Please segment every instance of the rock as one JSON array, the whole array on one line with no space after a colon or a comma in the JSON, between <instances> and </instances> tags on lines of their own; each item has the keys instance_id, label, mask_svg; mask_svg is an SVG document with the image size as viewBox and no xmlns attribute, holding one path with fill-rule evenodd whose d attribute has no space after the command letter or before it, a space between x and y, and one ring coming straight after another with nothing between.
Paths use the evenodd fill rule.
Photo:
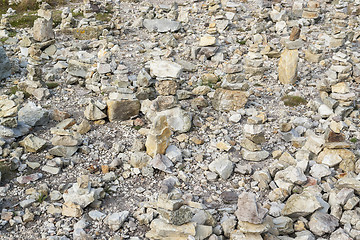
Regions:
<instances>
[{"instance_id":1,"label":"rock","mask_svg":"<svg viewBox=\"0 0 360 240\"><path fill-rule=\"evenodd\" d=\"M179 226L173 225L167 223L163 220L159 219L156 219L151 222L150 226L151 230L147 232L145 236L150 239L170 239L187 240L189 236L193 236L193 238L196 234L196 224L192 222Z\"/></svg>"},{"instance_id":2,"label":"rock","mask_svg":"<svg viewBox=\"0 0 360 240\"><path fill-rule=\"evenodd\" d=\"M240 109L244 107L247 101L247 96L245 92L236 90L229 90L218 88L215 92L212 103L214 108L219 111L235 111Z\"/></svg>"},{"instance_id":3,"label":"rock","mask_svg":"<svg viewBox=\"0 0 360 240\"><path fill-rule=\"evenodd\" d=\"M17 177L16 180L19 184L27 184L27 183L35 181L41 178L42 178L43 175L40 173L32 173L34 174L29 174L31 175Z\"/></svg>"},{"instance_id":4,"label":"rock","mask_svg":"<svg viewBox=\"0 0 360 240\"><path fill-rule=\"evenodd\" d=\"M55 36L54 32L52 28L52 21L49 21L43 18L39 18L34 21L33 32L33 36L36 41L42 42L50 40L55 38Z\"/></svg>"},{"instance_id":5,"label":"rock","mask_svg":"<svg viewBox=\"0 0 360 240\"><path fill-rule=\"evenodd\" d=\"M41 107L37 107L34 102L29 102L25 105L19 110L18 115L18 121L26 124L30 126L38 126L45 125L49 120L49 112Z\"/></svg>"},{"instance_id":6,"label":"rock","mask_svg":"<svg viewBox=\"0 0 360 240\"><path fill-rule=\"evenodd\" d=\"M156 155L150 162L150 164L153 168L158 169L165 172L170 173L171 173L171 168L173 165L173 163L165 156L160 154L156 154Z\"/></svg>"},{"instance_id":7,"label":"rock","mask_svg":"<svg viewBox=\"0 0 360 240\"><path fill-rule=\"evenodd\" d=\"M57 136L59 135L55 136L51 139L51 143L54 145L67 146L71 147L72 146L77 146L81 144L82 140L77 136L69 136L71 135L65 136Z\"/></svg>"},{"instance_id":8,"label":"rock","mask_svg":"<svg viewBox=\"0 0 360 240\"><path fill-rule=\"evenodd\" d=\"M151 75L153 75L159 78L179 78L182 71L182 66L174 62L157 60L155 61L151 61L150 64L150 71Z\"/></svg>"},{"instance_id":9,"label":"rock","mask_svg":"<svg viewBox=\"0 0 360 240\"><path fill-rule=\"evenodd\" d=\"M286 216L293 217L306 216L313 213L314 212L322 207L320 203L316 197L310 193L308 192L304 192L300 194L294 194L289 197L282 211L282 214Z\"/></svg>"},{"instance_id":10,"label":"rock","mask_svg":"<svg viewBox=\"0 0 360 240\"><path fill-rule=\"evenodd\" d=\"M294 232L293 224L293 220L292 219L288 217L280 216L281 217L274 218L273 221L274 225L278 230L280 234L290 234Z\"/></svg>"},{"instance_id":11,"label":"rock","mask_svg":"<svg viewBox=\"0 0 360 240\"><path fill-rule=\"evenodd\" d=\"M308 150L317 155L318 154L320 153L322 149L324 144L325 144L325 140L321 137L311 135L311 136L308 137L306 142L304 146L304 148Z\"/></svg>"},{"instance_id":12,"label":"rock","mask_svg":"<svg viewBox=\"0 0 360 240\"><path fill-rule=\"evenodd\" d=\"M212 234L213 230L211 226L201 225L197 225L196 228L196 233L195 238L201 240L203 240L210 236Z\"/></svg>"},{"instance_id":13,"label":"rock","mask_svg":"<svg viewBox=\"0 0 360 240\"><path fill-rule=\"evenodd\" d=\"M173 21L169 19L145 19L143 22L144 27L149 31L152 32L156 32L154 31L161 33L169 32L173 32L178 31L181 27L181 23L176 21Z\"/></svg>"},{"instance_id":14,"label":"rock","mask_svg":"<svg viewBox=\"0 0 360 240\"><path fill-rule=\"evenodd\" d=\"M137 168L142 168L146 166L147 166L151 159L151 157L145 153L143 152L135 152L130 155L130 160L129 162L132 167Z\"/></svg>"},{"instance_id":15,"label":"rock","mask_svg":"<svg viewBox=\"0 0 360 240\"><path fill-rule=\"evenodd\" d=\"M107 117L107 115L100 110L93 102L90 102L87 106L84 112L84 115L86 119L91 120L99 120Z\"/></svg>"},{"instance_id":16,"label":"rock","mask_svg":"<svg viewBox=\"0 0 360 240\"><path fill-rule=\"evenodd\" d=\"M322 118L327 118L333 114L333 110L326 105L325 104L321 104L318 110L318 111Z\"/></svg>"},{"instance_id":17,"label":"rock","mask_svg":"<svg viewBox=\"0 0 360 240\"><path fill-rule=\"evenodd\" d=\"M88 65L75 60L70 60L68 65L67 72L72 76L84 78L86 77L88 70Z\"/></svg>"},{"instance_id":18,"label":"rock","mask_svg":"<svg viewBox=\"0 0 360 240\"><path fill-rule=\"evenodd\" d=\"M332 233L339 225L339 220L335 217L329 214L317 211L310 217L309 226L311 232L318 236L321 236L327 233Z\"/></svg>"},{"instance_id":19,"label":"rock","mask_svg":"<svg viewBox=\"0 0 360 240\"><path fill-rule=\"evenodd\" d=\"M292 50L285 49L280 58L279 63L278 74L279 72L279 81L283 84L293 84L295 83L297 79L298 63L299 58L298 57L298 49Z\"/></svg>"},{"instance_id":20,"label":"rock","mask_svg":"<svg viewBox=\"0 0 360 240\"><path fill-rule=\"evenodd\" d=\"M107 103L108 113L108 117L110 122L119 120L122 121L130 119L130 118L138 115L140 110L140 104L139 100L122 100L118 101L114 100L108 100Z\"/></svg>"},{"instance_id":21,"label":"rock","mask_svg":"<svg viewBox=\"0 0 360 240\"><path fill-rule=\"evenodd\" d=\"M224 180L230 177L233 171L233 163L229 160L220 158L220 159L215 160L209 165L209 169L214 172L216 172Z\"/></svg>"},{"instance_id":22,"label":"rock","mask_svg":"<svg viewBox=\"0 0 360 240\"><path fill-rule=\"evenodd\" d=\"M178 226L185 224L190 222L194 215L190 208L187 206L183 206L171 213L170 223L175 225Z\"/></svg>"},{"instance_id":23,"label":"rock","mask_svg":"<svg viewBox=\"0 0 360 240\"><path fill-rule=\"evenodd\" d=\"M164 81L160 81L156 82L155 87L156 91L161 95L165 96L170 95L175 95L178 87L176 81L170 80L166 80Z\"/></svg>"},{"instance_id":24,"label":"rock","mask_svg":"<svg viewBox=\"0 0 360 240\"><path fill-rule=\"evenodd\" d=\"M260 206L260 204L256 202L256 197L254 193L247 192L243 192L239 197L237 206L238 208L236 212L235 213L236 216L239 221L243 221L254 224L262 224L266 215L268 211L264 208Z\"/></svg>"},{"instance_id":25,"label":"rock","mask_svg":"<svg viewBox=\"0 0 360 240\"><path fill-rule=\"evenodd\" d=\"M314 164L311 168L310 172L311 176L316 177L314 178L321 179L323 177L327 176L331 174L331 170L330 169L327 165L321 164Z\"/></svg>"},{"instance_id":26,"label":"rock","mask_svg":"<svg viewBox=\"0 0 360 240\"><path fill-rule=\"evenodd\" d=\"M145 142L146 150L147 154L154 158L156 154L165 154L166 149L169 145L170 138L171 134L172 134L170 129L169 128L166 116L161 116L154 120L154 122L152 128L150 132L147 137L146 144Z\"/></svg>"},{"instance_id":27,"label":"rock","mask_svg":"<svg viewBox=\"0 0 360 240\"><path fill-rule=\"evenodd\" d=\"M81 217L83 212L83 211L80 206L72 202L65 202L63 205L62 210L62 214L63 216L74 217Z\"/></svg>"},{"instance_id":28,"label":"rock","mask_svg":"<svg viewBox=\"0 0 360 240\"><path fill-rule=\"evenodd\" d=\"M339 179L336 184L336 187L340 189L345 188L349 188L353 189L358 193L356 194L360 194L360 181L354 178L344 177Z\"/></svg>"},{"instance_id":29,"label":"rock","mask_svg":"<svg viewBox=\"0 0 360 240\"><path fill-rule=\"evenodd\" d=\"M45 165L45 166L42 167L41 170L48 173L55 175L60 173L61 169L60 167L57 167Z\"/></svg>"},{"instance_id":30,"label":"rock","mask_svg":"<svg viewBox=\"0 0 360 240\"><path fill-rule=\"evenodd\" d=\"M300 184L299 185L303 184L307 182L307 178L301 168L292 166L290 166L285 169L276 173L274 180L276 181L281 179L282 180L296 184Z\"/></svg>"},{"instance_id":31,"label":"rock","mask_svg":"<svg viewBox=\"0 0 360 240\"><path fill-rule=\"evenodd\" d=\"M46 144L46 140L40 138L33 135L34 134L29 134L28 136L23 139L20 143L20 145L24 147L26 151L31 152L37 152L43 149L44 148Z\"/></svg>"},{"instance_id":32,"label":"rock","mask_svg":"<svg viewBox=\"0 0 360 240\"><path fill-rule=\"evenodd\" d=\"M245 160L252 161L262 161L269 157L270 153L264 150L260 151L250 151L244 148L241 151L242 156Z\"/></svg>"},{"instance_id":33,"label":"rock","mask_svg":"<svg viewBox=\"0 0 360 240\"><path fill-rule=\"evenodd\" d=\"M89 212L89 217L94 220L99 221L100 221L105 218L106 215L103 213L97 210L93 210Z\"/></svg>"},{"instance_id":34,"label":"rock","mask_svg":"<svg viewBox=\"0 0 360 240\"><path fill-rule=\"evenodd\" d=\"M199 46L202 47L211 46L215 44L216 42L216 38L212 36L204 36L200 38Z\"/></svg>"},{"instance_id":35,"label":"rock","mask_svg":"<svg viewBox=\"0 0 360 240\"><path fill-rule=\"evenodd\" d=\"M129 215L129 211L121 211L123 212L119 212L113 213L106 217L105 221L113 231L115 231L119 230L124 223L127 218Z\"/></svg>"},{"instance_id":36,"label":"rock","mask_svg":"<svg viewBox=\"0 0 360 240\"><path fill-rule=\"evenodd\" d=\"M77 127L77 129L76 129L78 133L83 134L84 134L90 131L91 130L91 126L89 121L85 119L83 119L79 125Z\"/></svg>"},{"instance_id":37,"label":"rock","mask_svg":"<svg viewBox=\"0 0 360 240\"><path fill-rule=\"evenodd\" d=\"M257 233L245 233L239 230L236 230L232 232L231 231L230 240L263 240L261 234Z\"/></svg>"},{"instance_id":38,"label":"rock","mask_svg":"<svg viewBox=\"0 0 360 240\"><path fill-rule=\"evenodd\" d=\"M78 149L78 147L76 146L71 147L61 146L56 146L52 148L49 151L50 154L55 156L64 157L71 157Z\"/></svg>"},{"instance_id":39,"label":"rock","mask_svg":"<svg viewBox=\"0 0 360 240\"><path fill-rule=\"evenodd\" d=\"M2 80L10 76L11 74L11 65L8 57L3 47L0 47L0 80Z\"/></svg>"}]
</instances>

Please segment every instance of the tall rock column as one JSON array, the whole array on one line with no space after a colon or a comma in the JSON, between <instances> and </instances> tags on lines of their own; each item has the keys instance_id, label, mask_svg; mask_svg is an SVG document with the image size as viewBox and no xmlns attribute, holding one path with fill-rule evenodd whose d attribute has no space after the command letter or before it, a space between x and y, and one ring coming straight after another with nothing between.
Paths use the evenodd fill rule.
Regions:
<instances>
[{"instance_id":1,"label":"tall rock column","mask_svg":"<svg viewBox=\"0 0 360 240\"><path fill-rule=\"evenodd\" d=\"M300 30L298 27L294 27L291 34L289 39L285 41L285 49L282 53L279 62L278 72L279 76L279 81L283 84L293 84L296 82L297 78L299 55L298 49L299 49L301 45L301 41L302 40L298 39L300 35Z\"/></svg>"}]
</instances>

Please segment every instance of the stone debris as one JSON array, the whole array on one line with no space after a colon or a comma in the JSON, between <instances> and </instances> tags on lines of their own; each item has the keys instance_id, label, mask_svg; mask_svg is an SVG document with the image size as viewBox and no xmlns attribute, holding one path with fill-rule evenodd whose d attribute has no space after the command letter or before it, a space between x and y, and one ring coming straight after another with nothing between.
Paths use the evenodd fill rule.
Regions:
<instances>
[{"instance_id":1,"label":"stone debris","mask_svg":"<svg viewBox=\"0 0 360 240\"><path fill-rule=\"evenodd\" d=\"M12 0L3 6L0 24L0 207L0 231L4 239L99 239L181 239L192 240L331 239L359 239L360 233L359 87L360 77L359 26L360 2L356 0L233 1L229 0L177 1L154 1L84 0L80 2L52 1L34 3L33 13L24 10L32 1Z\"/></svg>"}]
</instances>

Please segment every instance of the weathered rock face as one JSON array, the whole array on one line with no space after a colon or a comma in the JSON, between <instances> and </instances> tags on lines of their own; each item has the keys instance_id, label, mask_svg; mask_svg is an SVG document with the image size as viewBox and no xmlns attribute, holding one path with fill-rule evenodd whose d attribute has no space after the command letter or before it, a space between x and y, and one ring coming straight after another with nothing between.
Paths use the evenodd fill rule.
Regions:
<instances>
[{"instance_id":1,"label":"weathered rock face","mask_svg":"<svg viewBox=\"0 0 360 240\"><path fill-rule=\"evenodd\" d=\"M298 69L298 49L292 50L285 49L280 58L279 63L278 74L279 72L279 81L283 84L293 84L296 82Z\"/></svg>"},{"instance_id":2,"label":"weathered rock face","mask_svg":"<svg viewBox=\"0 0 360 240\"><path fill-rule=\"evenodd\" d=\"M33 35L35 40L41 42L50 40L55 38L55 36L54 32L52 28L52 21L49 21L44 18L39 18L35 20L33 30Z\"/></svg>"},{"instance_id":3,"label":"weathered rock face","mask_svg":"<svg viewBox=\"0 0 360 240\"><path fill-rule=\"evenodd\" d=\"M233 90L219 89L216 89L212 103L214 108L217 110L222 111L235 111L244 107L247 101L247 97L246 93L242 91Z\"/></svg>"},{"instance_id":4,"label":"weathered rock face","mask_svg":"<svg viewBox=\"0 0 360 240\"><path fill-rule=\"evenodd\" d=\"M119 120L121 121L130 119L130 118L139 114L140 106L140 102L137 100L122 100L118 101L114 100L111 100L107 101L107 110L109 121L115 121Z\"/></svg>"},{"instance_id":5,"label":"weathered rock face","mask_svg":"<svg viewBox=\"0 0 360 240\"><path fill-rule=\"evenodd\" d=\"M1 80L10 76L11 74L11 67L9 59L3 47L0 47L0 80Z\"/></svg>"},{"instance_id":6,"label":"weathered rock face","mask_svg":"<svg viewBox=\"0 0 360 240\"><path fill-rule=\"evenodd\" d=\"M166 116L160 116L155 120L145 143L146 149L147 154L151 156L151 157L155 157L156 154L165 154L166 149L169 145L169 142L171 134L172 134L170 129L168 125Z\"/></svg>"}]
</instances>

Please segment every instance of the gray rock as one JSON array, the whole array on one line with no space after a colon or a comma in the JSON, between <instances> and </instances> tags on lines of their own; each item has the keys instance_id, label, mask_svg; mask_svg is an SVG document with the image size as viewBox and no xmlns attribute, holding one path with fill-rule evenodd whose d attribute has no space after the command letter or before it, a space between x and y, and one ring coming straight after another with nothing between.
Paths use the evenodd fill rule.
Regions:
<instances>
[{"instance_id":1,"label":"gray rock","mask_svg":"<svg viewBox=\"0 0 360 240\"><path fill-rule=\"evenodd\" d=\"M233 164L230 160L224 159L218 158L220 159L215 160L209 165L209 169L212 171L217 173L222 179L226 179L229 178L233 171Z\"/></svg>"},{"instance_id":2,"label":"gray rock","mask_svg":"<svg viewBox=\"0 0 360 240\"><path fill-rule=\"evenodd\" d=\"M0 80L2 80L10 76L11 74L11 65L8 57L3 47L0 47Z\"/></svg>"},{"instance_id":3,"label":"gray rock","mask_svg":"<svg viewBox=\"0 0 360 240\"><path fill-rule=\"evenodd\" d=\"M34 21L33 32L33 36L35 40L41 42L50 40L55 38L55 36L54 32L52 28L52 21L49 21L43 18L39 18Z\"/></svg>"},{"instance_id":4,"label":"gray rock","mask_svg":"<svg viewBox=\"0 0 360 240\"><path fill-rule=\"evenodd\" d=\"M190 222L194 215L190 208L187 206L183 206L171 213L171 217L170 220L171 224L173 224L179 226L187 223Z\"/></svg>"},{"instance_id":5,"label":"gray rock","mask_svg":"<svg viewBox=\"0 0 360 240\"><path fill-rule=\"evenodd\" d=\"M150 62L150 73L155 76L159 78L179 78L182 71L182 66L174 62L158 60L156 60Z\"/></svg>"},{"instance_id":6,"label":"gray rock","mask_svg":"<svg viewBox=\"0 0 360 240\"><path fill-rule=\"evenodd\" d=\"M50 154L55 156L64 157L71 157L78 149L78 147L74 146L72 147L60 146L56 146L52 148L49 151Z\"/></svg>"},{"instance_id":7,"label":"gray rock","mask_svg":"<svg viewBox=\"0 0 360 240\"><path fill-rule=\"evenodd\" d=\"M169 32L173 32L178 31L181 27L181 23L176 21L173 21L169 19L145 19L143 22L144 27L148 30L148 31L153 32L155 31L160 33Z\"/></svg>"},{"instance_id":8,"label":"gray rock","mask_svg":"<svg viewBox=\"0 0 360 240\"><path fill-rule=\"evenodd\" d=\"M42 167L41 170L48 173L55 175L59 173L60 173L61 169L60 167L55 167L46 165Z\"/></svg>"},{"instance_id":9,"label":"gray rock","mask_svg":"<svg viewBox=\"0 0 360 240\"><path fill-rule=\"evenodd\" d=\"M318 236L322 236L326 233L332 233L339 225L339 220L335 217L329 214L316 211L311 217L309 223L309 227L312 233L313 233Z\"/></svg>"},{"instance_id":10,"label":"gray rock","mask_svg":"<svg viewBox=\"0 0 360 240\"><path fill-rule=\"evenodd\" d=\"M244 148L241 150L242 156L245 160L252 161L262 161L269 157L270 153L264 150L260 151L250 151Z\"/></svg>"},{"instance_id":11,"label":"gray rock","mask_svg":"<svg viewBox=\"0 0 360 240\"><path fill-rule=\"evenodd\" d=\"M323 177L327 176L331 174L331 170L330 169L327 165L321 164L314 164L311 168L310 172L311 176L316 177L314 178L321 179Z\"/></svg>"},{"instance_id":12,"label":"gray rock","mask_svg":"<svg viewBox=\"0 0 360 240\"><path fill-rule=\"evenodd\" d=\"M117 231L123 224L127 218L129 214L129 211L121 211L123 212L118 212L108 215L105 221L113 231Z\"/></svg>"},{"instance_id":13,"label":"gray rock","mask_svg":"<svg viewBox=\"0 0 360 240\"><path fill-rule=\"evenodd\" d=\"M89 217L94 220L99 221L100 221L104 218L105 218L106 215L103 213L97 210L93 210L89 212Z\"/></svg>"},{"instance_id":14,"label":"gray rock","mask_svg":"<svg viewBox=\"0 0 360 240\"><path fill-rule=\"evenodd\" d=\"M46 110L42 108L37 106L32 102L28 102L25 106L20 109L18 113L18 121L26 124L30 126L38 126L45 125L49 120L49 112Z\"/></svg>"}]
</instances>

